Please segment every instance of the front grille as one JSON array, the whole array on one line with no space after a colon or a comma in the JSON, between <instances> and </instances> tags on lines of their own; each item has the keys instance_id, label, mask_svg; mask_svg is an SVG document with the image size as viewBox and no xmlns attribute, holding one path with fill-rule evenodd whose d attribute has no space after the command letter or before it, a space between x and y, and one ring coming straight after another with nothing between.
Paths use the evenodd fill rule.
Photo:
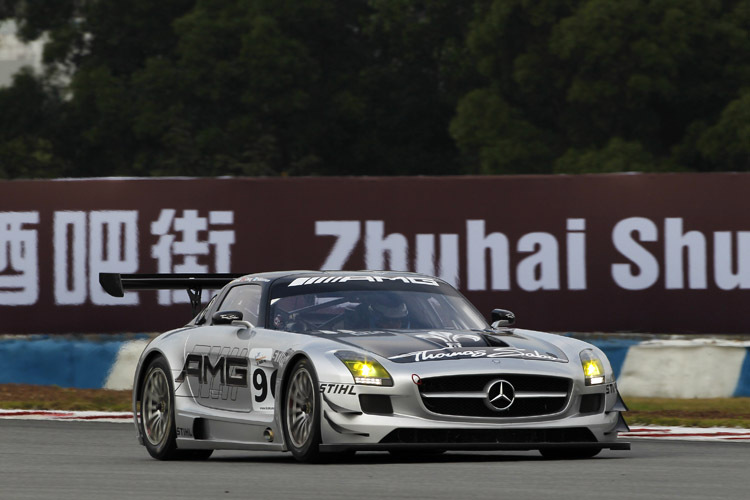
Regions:
<instances>
[{"instance_id":1,"label":"front grille","mask_svg":"<svg viewBox=\"0 0 750 500\"><path fill-rule=\"evenodd\" d=\"M504 418L538 416L559 413L565 408L570 394L571 380L566 378L536 375L502 374L490 374L486 375L467 375L438 377L422 379L420 390L421 399L426 409L437 414L457 416ZM516 392L516 397L510 407L502 411L491 409L486 403L485 388L489 382L500 379L512 384ZM448 397L434 397L443 393Z\"/></svg>"},{"instance_id":2,"label":"front grille","mask_svg":"<svg viewBox=\"0 0 750 500\"><path fill-rule=\"evenodd\" d=\"M502 374L491 374L446 376L421 379L420 392L424 393L445 392L469 392L482 391L489 382L498 379L503 379L512 384L517 391L568 391L570 384L570 379L559 377L536 375Z\"/></svg>"},{"instance_id":3,"label":"front grille","mask_svg":"<svg viewBox=\"0 0 750 500\"><path fill-rule=\"evenodd\" d=\"M426 429L400 428L391 432L382 439L379 443L394 444L398 443L409 444L474 444L515 443L528 444L551 443L575 443L596 442L594 435L586 428L527 429Z\"/></svg>"}]
</instances>

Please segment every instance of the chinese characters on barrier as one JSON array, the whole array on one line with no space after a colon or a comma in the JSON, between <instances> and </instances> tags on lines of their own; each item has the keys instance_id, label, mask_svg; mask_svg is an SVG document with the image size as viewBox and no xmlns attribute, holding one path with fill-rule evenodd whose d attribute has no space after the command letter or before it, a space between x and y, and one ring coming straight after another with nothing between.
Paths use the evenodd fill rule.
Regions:
<instances>
[{"instance_id":1,"label":"chinese characters on barrier","mask_svg":"<svg viewBox=\"0 0 750 500\"><path fill-rule=\"evenodd\" d=\"M143 267L154 267L142 263L140 257L139 211L135 210L57 211L52 215L53 272L53 290L55 303L59 305L80 305L89 301L96 305L134 305L139 303L139 293L129 292L122 298L111 297L102 290L98 280L99 272L136 273ZM231 248L235 241L233 211L211 211L162 209L155 220L146 225L150 231L149 241L156 241L150 247L149 257L154 260L158 273L230 272ZM43 222L38 211L23 212L0 212L0 305L33 305L38 301L40 288L39 263L39 229ZM187 302L187 295L160 291L157 299L160 305Z\"/></svg>"},{"instance_id":2,"label":"chinese characters on barrier","mask_svg":"<svg viewBox=\"0 0 750 500\"><path fill-rule=\"evenodd\" d=\"M37 231L34 227L39 223L39 212L1 212L0 217L0 304L13 305L31 305L37 301L39 290L38 270Z\"/></svg>"},{"instance_id":3,"label":"chinese characters on barrier","mask_svg":"<svg viewBox=\"0 0 750 500\"><path fill-rule=\"evenodd\" d=\"M198 257L209 255L210 246L214 246L214 272L230 272L231 245L235 242L234 230L228 229L233 223L233 211L210 211L207 218L198 216L198 210L184 210L182 216L176 218L176 209L163 209L157 221L151 223L151 234L159 236L158 243L151 247L151 257L156 258L158 273L166 273L211 272L207 265L198 263ZM188 302L187 295L181 291L162 291L158 292L159 305L169 305L175 303ZM201 242L199 234L207 231L208 239ZM176 239L176 234L181 234L182 238Z\"/></svg>"}]
</instances>

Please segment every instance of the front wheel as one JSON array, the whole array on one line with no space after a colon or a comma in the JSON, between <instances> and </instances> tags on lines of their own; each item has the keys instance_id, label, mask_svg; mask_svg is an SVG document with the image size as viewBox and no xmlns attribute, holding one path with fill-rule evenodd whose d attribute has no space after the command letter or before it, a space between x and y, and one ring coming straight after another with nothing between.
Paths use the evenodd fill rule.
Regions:
<instances>
[{"instance_id":1,"label":"front wheel","mask_svg":"<svg viewBox=\"0 0 750 500\"><path fill-rule=\"evenodd\" d=\"M296 363L292 370L285 386L283 428L285 438L288 448L296 459L302 462L315 462L320 460L321 456L319 448L321 438L320 413L317 378L311 364L306 358Z\"/></svg>"},{"instance_id":2,"label":"front wheel","mask_svg":"<svg viewBox=\"0 0 750 500\"><path fill-rule=\"evenodd\" d=\"M160 357L153 360L149 365L141 387L140 401L141 401L139 424L146 448L152 457L161 460L207 459L211 455L213 450L181 450L177 448L174 409L174 391L169 368L167 361Z\"/></svg>"},{"instance_id":3,"label":"front wheel","mask_svg":"<svg viewBox=\"0 0 750 500\"><path fill-rule=\"evenodd\" d=\"M594 457L600 453L601 449L597 448L566 448L548 448L539 450L543 457L549 459L585 459Z\"/></svg>"}]
</instances>

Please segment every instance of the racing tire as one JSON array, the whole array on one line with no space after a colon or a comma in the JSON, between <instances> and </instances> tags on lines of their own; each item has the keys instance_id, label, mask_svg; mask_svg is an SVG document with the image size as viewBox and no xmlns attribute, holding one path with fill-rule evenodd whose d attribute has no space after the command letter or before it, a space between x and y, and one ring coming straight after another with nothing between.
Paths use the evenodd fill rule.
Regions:
<instances>
[{"instance_id":1,"label":"racing tire","mask_svg":"<svg viewBox=\"0 0 750 500\"><path fill-rule=\"evenodd\" d=\"M591 458L597 455L601 452L601 448L548 448L539 450L543 457L549 459L563 459L567 460L578 459L584 459Z\"/></svg>"},{"instance_id":2,"label":"racing tire","mask_svg":"<svg viewBox=\"0 0 750 500\"><path fill-rule=\"evenodd\" d=\"M149 365L141 385L140 400L141 404L138 422L145 446L152 457L159 460L205 460L212 454L213 450L186 450L177 448L174 408L174 391L170 369L166 360L161 357L157 357Z\"/></svg>"},{"instance_id":3,"label":"racing tire","mask_svg":"<svg viewBox=\"0 0 750 500\"><path fill-rule=\"evenodd\" d=\"M319 384L314 370L309 360L303 359L295 364L285 384L282 424L284 438L288 448L296 460L309 463L323 461L319 446L321 442L320 407Z\"/></svg>"}]
</instances>

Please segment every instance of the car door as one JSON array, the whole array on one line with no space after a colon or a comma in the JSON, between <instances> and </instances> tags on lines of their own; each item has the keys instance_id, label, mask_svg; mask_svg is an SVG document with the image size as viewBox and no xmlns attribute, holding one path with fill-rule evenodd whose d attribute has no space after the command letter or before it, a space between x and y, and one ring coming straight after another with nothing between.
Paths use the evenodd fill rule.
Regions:
<instances>
[{"instance_id":1,"label":"car door","mask_svg":"<svg viewBox=\"0 0 750 500\"><path fill-rule=\"evenodd\" d=\"M248 412L253 409L250 357L250 342L254 333L252 329L241 326L222 324L216 324L209 318L208 325L197 329L190 336L186 344L185 355L185 366L180 376L183 380L187 380L190 392L196 402L204 406L217 409ZM243 320L248 322L253 326L257 326L262 286L250 284L239 284L230 289L217 307L216 311L240 311L243 315Z\"/></svg>"}]
</instances>

